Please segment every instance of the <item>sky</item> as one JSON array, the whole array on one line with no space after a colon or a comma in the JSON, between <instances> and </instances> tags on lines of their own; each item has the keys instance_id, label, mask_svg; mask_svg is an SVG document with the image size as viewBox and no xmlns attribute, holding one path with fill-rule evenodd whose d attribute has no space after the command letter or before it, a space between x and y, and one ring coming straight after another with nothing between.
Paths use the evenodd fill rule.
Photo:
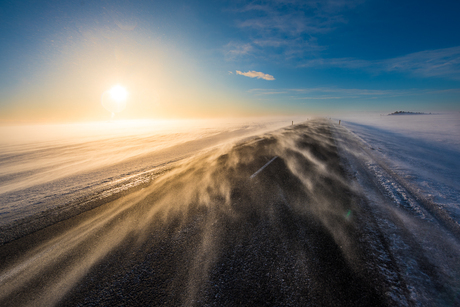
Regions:
<instances>
[{"instance_id":1,"label":"sky","mask_svg":"<svg viewBox=\"0 0 460 307\"><path fill-rule=\"evenodd\" d=\"M297 115L335 116L352 112L379 112L386 114L399 110L418 112L460 112L460 1L393 1L389 0L263 1L92 1L0 1L0 123L71 122L107 120L112 112L104 107L104 93L119 85L127 91L126 107L114 116L119 119L244 117L250 116Z\"/></svg>"}]
</instances>

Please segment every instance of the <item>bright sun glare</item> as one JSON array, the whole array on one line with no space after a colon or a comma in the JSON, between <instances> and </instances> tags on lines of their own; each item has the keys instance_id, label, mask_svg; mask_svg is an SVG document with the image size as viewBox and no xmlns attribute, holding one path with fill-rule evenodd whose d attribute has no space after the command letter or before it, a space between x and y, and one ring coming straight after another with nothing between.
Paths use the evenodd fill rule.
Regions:
<instances>
[{"instance_id":1,"label":"bright sun glare","mask_svg":"<svg viewBox=\"0 0 460 307\"><path fill-rule=\"evenodd\" d=\"M119 85L116 85L109 90L109 92L112 98L117 101L124 101L127 97L128 93L125 88Z\"/></svg>"},{"instance_id":2,"label":"bright sun glare","mask_svg":"<svg viewBox=\"0 0 460 307\"><path fill-rule=\"evenodd\" d=\"M112 118L114 118L115 114L120 112L124 110L126 106L126 102L128 95L127 90L123 87L119 85L114 85L111 89L104 92L101 98L101 102L102 106L112 114Z\"/></svg>"}]
</instances>

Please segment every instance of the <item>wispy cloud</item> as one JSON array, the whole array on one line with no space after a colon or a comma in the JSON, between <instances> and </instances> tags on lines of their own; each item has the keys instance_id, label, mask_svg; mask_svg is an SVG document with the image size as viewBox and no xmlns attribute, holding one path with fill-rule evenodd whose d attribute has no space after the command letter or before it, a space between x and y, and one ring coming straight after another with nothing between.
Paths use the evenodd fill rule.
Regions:
<instances>
[{"instance_id":1,"label":"wispy cloud","mask_svg":"<svg viewBox=\"0 0 460 307\"><path fill-rule=\"evenodd\" d=\"M321 100L338 99L342 99L345 97L337 96L335 97L331 96L315 97L311 97L305 96L307 97L293 97L294 99L301 100Z\"/></svg>"},{"instance_id":2,"label":"wispy cloud","mask_svg":"<svg viewBox=\"0 0 460 307\"><path fill-rule=\"evenodd\" d=\"M267 80L275 80L275 78L271 75L260 72L254 71L242 72L237 70L236 73L236 74L246 76L246 77L262 79Z\"/></svg>"},{"instance_id":3,"label":"wispy cloud","mask_svg":"<svg viewBox=\"0 0 460 307\"><path fill-rule=\"evenodd\" d=\"M415 53L409 54L405 56L383 61L383 69L390 71L397 71L410 72L417 75L428 77L438 76L451 77L458 79L460 78L460 46L456 47L423 51Z\"/></svg>"},{"instance_id":4,"label":"wispy cloud","mask_svg":"<svg viewBox=\"0 0 460 307\"><path fill-rule=\"evenodd\" d=\"M426 92L429 94L458 94L460 93L460 89L456 88L457 89L450 89L434 90L430 90Z\"/></svg>"},{"instance_id":5,"label":"wispy cloud","mask_svg":"<svg viewBox=\"0 0 460 307\"><path fill-rule=\"evenodd\" d=\"M325 94L334 93L339 93L343 95L350 96L379 96L398 95L407 94L409 91L393 90L383 90L363 89L359 89L353 88L349 89L339 88L328 88L322 87L320 88L309 88L291 89L292 92L303 93L327 93Z\"/></svg>"},{"instance_id":6,"label":"wispy cloud","mask_svg":"<svg viewBox=\"0 0 460 307\"><path fill-rule=\"evenodd\" d=\"M335 0L319 1L315 0L299 1L295 0L285 1L273 1L264 2L253 2L234 9L233 12L238 14L235 23L237 27L244 31L247 36L246 45L251 47L251 53L242 53L231 45L225 47L227 59L234 59L238 56L251 56L273 60L284 60L301 59L306 56L312 56L324 48L318 45L316 36L332 31L339 25L347 22L342 13L346 10L353 8L364 1L360 0L349 1ZM228 54L235 55L229 58Z\"/></svg>"},{"instance_id":7,"label":"wispy cloud","mask_svg":"<svg viewBox=\"0 0 460 307\"><path fill-rule=\"evenodd\" d=\"M333 31L337 28L347 23L348 12L362 4L366 0L326 0L322 1L314 0L274 0L270 1L251 1L232 10L235 15L235 24L244 34L239 36L239 43L231 42L224 47L226 59L231 60L254 58L276 62L290 63L296 66L307 67L335 67L367 71L372 74L379 74L385 72L398 72L405 73L420 77L442 77L454 79L460 79L460 46L448 48L416 52L394 58L375 60L370 60L355 58L321 58L321 52L328 48L318 43L318 38Z\"/></svg>"},{"instance_id":8,"label":"wispy cloud","mask_svg":"<svg viewBox=\"0 0 460 307\"><path fill-rule=\"evenodd\" d=\"M425 90L412 89L406 90L383 90L347 88L338 88L320 87L318 88L302 88L280 89L277 90L273 89L262 89L258 88L249 90L248 92L258 96L263 95L285 95L292 99L299 100L316 100L339 99L352 99L365 98L369 99L394 97L416 95L420 95L428 92Z\"/></svg>"},{"instance_id":9,"label":"wispy cloud","mask_svg":"<svg viewBox=\"0 0 460 307\"><path fill-rule=\"evenodd\" d=\"M351 9L364 2L364 0L352 0L348 1L336 0L329 0L319 1L315 0L309 1L302 0L284 1L275 1L277 0L258 4L250 3L234 11L242 14L248 12L252 14L250 18L244 19L237 22L237 25L242 28L252 28L259 31L272 34L273 31L296 35L304 33L309 34L329 32L339 23L346 23L346 19L341 14L344 10Z\"/></svg>"},{"instance_id":10,"label":"wispy cloud","mask_svg":"<svg viewBox=\"0 0 460 307\"><path fill-rule=\"evenodd\" d=\"M287 94L290 92L287 90L267 90L255 89L251 89L253 90L249 90L246 92L252 93L258 95L274 95Z\"/></svg>"},{"instance_id":11,"label":"wispy cloud","mask_svg":"<svg viewBox=\"0 0 460 307\"><path fill-rule=\"evenodd\" d=\"M321 58L314 59L308 60L298 66L301 67L334 67L350 69L367 69L373 66L377 63L369 61L350 58L331 58L327 59Z\"/></svg>"},{"instance_id":12,"label":"wispy cloud","mask_svg":"<svg viewBox=\"0 0 460 307\"><path fill-rule=\"evenodd\" d=\"M236 58L241 56L250 54L253 50L254 49L252 45L248 43L243 43L231 42L224 46L224 50L225 56L227 60L232 60Z\"/></svg>"},{"instance_id":13,"label":"wispy cloud","mask_svg":"<svg viewBox=\"0 0 460 307\"><path fill-rule=\"evenodd\" d=\"M347 69L360 69L368 71L372 73L391 72L399 72L408 73L422 77L444 77L456 79L460 79L460 46L434 50L429 50L413 53L403 56L389 59L370 61L348 58L316 59L307 61L300 66L307 67L337 67Z\"/></svg>"}]
</instances>

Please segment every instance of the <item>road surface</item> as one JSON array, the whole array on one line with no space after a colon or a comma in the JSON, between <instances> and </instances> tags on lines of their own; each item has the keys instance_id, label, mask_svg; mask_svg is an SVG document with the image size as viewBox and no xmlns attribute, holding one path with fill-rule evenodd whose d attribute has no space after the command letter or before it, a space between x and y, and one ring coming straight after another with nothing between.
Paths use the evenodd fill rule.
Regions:
<instances>
[{"instance_id":1,"label":"road surface","mask_svg":"<svg viewBox=\"0 0 460 307\"><path fill-rule=\"evenodd\" d=\"M446 285L430 258L424 257L422 273L430 278L436 288L433 292L425 291L427 298L415 297L411 287L416 274L403 271L401 255L394 252L393 243L378 218L381 213L356 184L338 153L336 135L341 132L327 120L316 120L294 126L227 148L218 149L189 159L153 181L151 185L96 208L6 244L0 247L0 306L9 306L252 306L260 305L281 306L411 306L426 302L457 304L455 282ZM403 240L412 240L409 234L401 234ZM416 248L409 245L405 250L410 253ZM385 198L375 187L375 193ZM422 259L425 251L419 249Z\"/></svg>"}]
</instances>

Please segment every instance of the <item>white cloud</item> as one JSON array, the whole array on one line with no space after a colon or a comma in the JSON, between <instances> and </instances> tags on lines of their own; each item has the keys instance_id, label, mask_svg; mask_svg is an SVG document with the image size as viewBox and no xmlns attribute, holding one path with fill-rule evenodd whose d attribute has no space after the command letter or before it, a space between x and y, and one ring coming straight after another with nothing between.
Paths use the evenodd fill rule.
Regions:
<instances>
[{"instance_id":1,"label":"white cloud","mask_svg":"<svg viewBox=\"0 0 460 307\"><path fill-rule=\"evenodd\" d=\"M267 80L275 80L275 78L271 75L260 72L254 71L242 72L237 70L236 73L236 74L246 76L246 77L262 79Z\"/></svg>"}]
</instances>

